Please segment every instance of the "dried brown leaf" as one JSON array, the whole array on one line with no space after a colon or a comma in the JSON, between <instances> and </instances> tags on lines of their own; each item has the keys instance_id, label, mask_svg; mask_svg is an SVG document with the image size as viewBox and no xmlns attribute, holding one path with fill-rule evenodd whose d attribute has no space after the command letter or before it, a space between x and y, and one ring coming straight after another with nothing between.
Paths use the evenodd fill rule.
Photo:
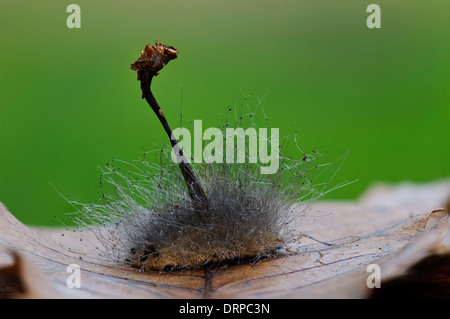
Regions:
<instances>
[{"instance_id":1,"label":"dried brown leaf","mask_svg":"<svg viewBox=\"0 0 450 319\"><path fill-rule=\"evenodd\" d=\"M450 181L445 181L422 185L405 184L392 187L381 185L374 187L356 202L317 202L299 227L299 232L307 235L299 245L287 247L288 255L248 265L233 265L202 270L161 273L154 271L140 272L134 268L98 258L97 249L101 244L93 233L31 228L21 223L0 203L0 297L7 298L361 298L380 295L385 287L394 287L397 282L421 285L417 278L426 278L429 283L439 283L443 295L450 290L450 279L447 269L450 269L450 237L447 205L450 192ZM373 295L374 290L366 286L368 264L378 264L382 270L382 288ZM81 267L81 289L69 289L66 284L68 276L67 265L76 264ZM423 271L431 269L435 270L428 277L424 277ZM322 243L309 239L308 236L319 239Z\"/></svg>"}]
</instances>

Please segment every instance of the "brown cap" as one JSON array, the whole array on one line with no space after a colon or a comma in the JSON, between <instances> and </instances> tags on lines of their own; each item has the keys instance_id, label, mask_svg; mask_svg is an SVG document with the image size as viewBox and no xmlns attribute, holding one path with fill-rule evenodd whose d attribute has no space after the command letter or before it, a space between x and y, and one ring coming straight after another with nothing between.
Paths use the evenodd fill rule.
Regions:
<instances>
[{"instance_id":1,"label":"brown cap","mask_svg":"<svg viewBox=\"0 0 450 319\"><path fill-rule=\"evenodd\" d=\"M160 70L170 61L177 58L178 50L171 46L168 46L159 42L160 41L155 41L155 45L151 46L148 43L144 51L141 52L141 56L131 65L131 69L140 72L144 71L149 71L153 75L157 75Z\"/></svg>"}]
</instances>

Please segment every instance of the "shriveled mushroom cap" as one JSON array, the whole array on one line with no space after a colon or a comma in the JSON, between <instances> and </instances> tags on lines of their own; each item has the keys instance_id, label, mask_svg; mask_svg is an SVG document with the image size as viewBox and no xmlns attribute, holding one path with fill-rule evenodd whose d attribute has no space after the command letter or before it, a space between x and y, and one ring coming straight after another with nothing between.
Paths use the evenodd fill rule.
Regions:
<instances>
[{"instance_id":1,"label":"shriveled mushroom cap","mask_svg":"<svg viewBox=\"0 0 450 319\"><path fill-rule=\"evenodd\" d=\"M160 41L155 41L155 45L151 46L148 43L144 51L141 51L141 55L131 66L132 70L138 71L138 73L148 71L153 75L157 75L160 70L170 61L177 58L178 50L171 46L168 46L159 42Z\"/></svg>"}]
</instances>

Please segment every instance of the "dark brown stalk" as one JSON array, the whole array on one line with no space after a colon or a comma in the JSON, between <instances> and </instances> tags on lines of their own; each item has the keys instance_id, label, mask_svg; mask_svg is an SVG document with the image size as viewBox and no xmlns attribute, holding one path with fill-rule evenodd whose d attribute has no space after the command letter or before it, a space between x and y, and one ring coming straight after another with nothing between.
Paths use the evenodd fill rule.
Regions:
<instances>
[{"instance_id":1,"label":"dark brown stalk","mask_svg":"<svg viewBox=\"0 0 450 319\"><path fill-rule=\"evenodd\" d=\"M186 158L178 144L178 142L172 135L172 131L167 121L161 108L155 98L151 90L151 85L153 77L157 75L160 70L170 61L177 57L178 51L174 48L160 43L156 41L154 46L147 45L144 52L142 51L141 56L131 65L131 69L138 72L138 79L141 83L142 96L148 103L155 113L165 130L170 140L173 149L177 151L178 163L186 184L195 209L199 213L204 214L208 217L208 201L205 193L200 183Z\"/></svg>"}]
</instances>

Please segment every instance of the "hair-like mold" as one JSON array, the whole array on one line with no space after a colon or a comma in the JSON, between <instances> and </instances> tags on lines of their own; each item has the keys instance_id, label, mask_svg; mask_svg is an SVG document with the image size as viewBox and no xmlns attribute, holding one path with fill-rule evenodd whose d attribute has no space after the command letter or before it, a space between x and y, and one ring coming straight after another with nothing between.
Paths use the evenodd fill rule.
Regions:
<instances>
[{"instance_id":1,"label":"hair-like mold","mask_svg":"<svg viewBox=\"0 0 450 319\"><path fill-rule=\"evenodd\" d=\"M279 168L274 174L261 174L260 165L252 163L191 163L196 175L200 177L201 183L208 197L209 215L206 219L193 205L179 168L170 158L171 146L147 153L143 159L129 163L115 159L104 167L101 178L102 197L93 204L74 203L79 207L79 212L75 214L74 219L80 228L93 230L104 246L104 255L132 265L143 270L150 269L164 270L198 268L206 265L233 262L253 261L279 254L285 245L296 241L302 236L297 223L308 210L311 202L325 193L325 185L313 186L311 179L319 165L315 163L320 154L314 153L310 154L300 153L300 159L285 157L282 152L289 140L295 140L293 133L280 147ZM250 119L250 126L257 128L251 112L234 121L234 127L242 127L245 118ZM223 132L231 126L228 120L221 128ZM155 158L147 160L152 154Z\"/></svg>"},{"instance_id":2,"label":"hair-like mold","mask_svg":"<svg viewBox=\"0 0 450 319\"><path fill-rule=\"evenodd\" d=\"M148 154L142 159L129 163L118 160L112 161L103 168L100 183L103 197L91 204L74 203L80 208L73 218L81 229L90 229L97 235L104 247L103 256L146 270L189 269L229 262L253 261L279 254L285 245L297 241L302 236L298 227L299 222L313 200L325 194L327 185L314 185L312 181L313 171L323 166L316 163L319 153L306 154L297 147L295 133L280 143L272 143L275 137L264 134L257 134L258 142L266 143L277 156L276 170L268 174L262 172L261 165L266 161L250 159L249 143L244 143L245 160L189 163L189 150L181 149L167 121L150 88L153 77L170 61L177 57L178 50L156 41L154 46L148 45L130 68L138 72L138 79L141 83L142 95L154 111L170 139L171 144L151 153L158 157L159 164L155 164L155 158L148 160ZM254 117L257 109L265 116L260 99L255 111L252 111L245 96L240 112L234 111L234 120L230 120L233 111L229 108L227 121L217 129L226 137L229 128L252 129L259 133ZM294 142L299 154L298 160L284 155L289 140ZM225 158L233 151L222 147L221 155ZM173 150L179 162L172 161L171 154ZM267 117L263 132L267 133ZM248 110L246 114L242 112L244 105Z\"/></svg>"}]
</instances>

